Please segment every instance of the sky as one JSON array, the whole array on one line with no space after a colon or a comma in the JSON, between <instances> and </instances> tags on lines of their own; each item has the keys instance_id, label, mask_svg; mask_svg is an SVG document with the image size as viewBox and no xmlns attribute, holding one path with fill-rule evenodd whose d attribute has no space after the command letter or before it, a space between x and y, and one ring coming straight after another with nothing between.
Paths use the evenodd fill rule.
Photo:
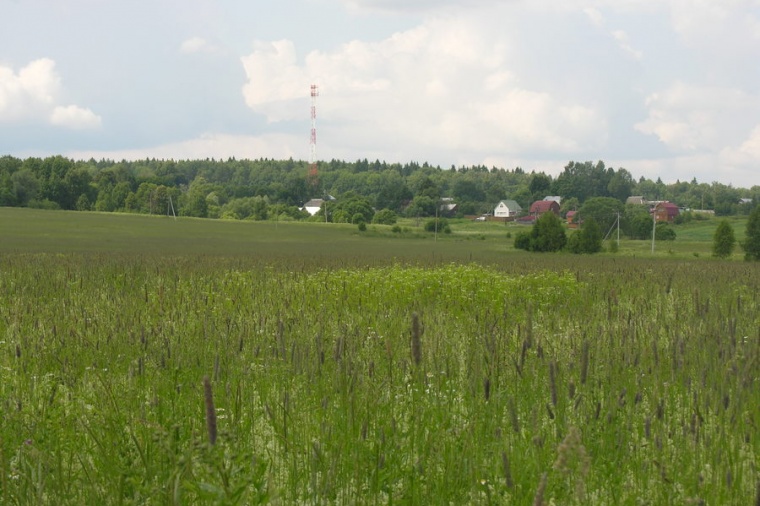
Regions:
<instances>
[{"instance_id":1,"label":"sky","mask_svg":"<svg viewBox=\"0 0 760 506\"><path fill-rule=\"evenodd\" d=\"M625 168L636 178L724 183L743 188L760 185L760 0L36 0L0 0L0 154L19 157L61 155L77 159L137 159L262 158L310 160L311 106L310 86L316 83L317 160L380 160L390 163L425 162L445 168L478 165L559 174L569 161L604 161L608 167Z\"/></svg>"}]
</instances>

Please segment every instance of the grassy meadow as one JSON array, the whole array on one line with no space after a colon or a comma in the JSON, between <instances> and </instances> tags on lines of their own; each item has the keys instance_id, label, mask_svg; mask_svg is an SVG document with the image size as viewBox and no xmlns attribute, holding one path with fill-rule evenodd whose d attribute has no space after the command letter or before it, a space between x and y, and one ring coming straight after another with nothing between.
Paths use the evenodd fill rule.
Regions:
<instances>
[{"instance_id":1,"label":"grassy meadow","mask_svg":"<svg viewBox=\"0 0 760 506\"><path fill-rule=\"evenodd\" d=\"M620 252L588 256L520 253L512 248L513 227L494 223L452 223L453 234L428 235L410 221L396 234L389 227L371 226L363 233L348 225L234 222L0 208L0 504L737 504L760 504L760 265L741 261L741 250L726 262L710 258L713 221L690 224L672 244L658 243L654 256L649 242L621 241Z\"/></svg>"}]
</instances>

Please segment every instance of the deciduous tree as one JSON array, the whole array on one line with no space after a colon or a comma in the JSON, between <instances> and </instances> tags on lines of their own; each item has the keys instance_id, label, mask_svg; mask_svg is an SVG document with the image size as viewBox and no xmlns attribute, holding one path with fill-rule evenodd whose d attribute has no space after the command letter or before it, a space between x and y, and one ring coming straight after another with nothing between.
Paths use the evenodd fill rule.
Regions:
<instances>
[{"instance_id":1,"label":"deciduous tree","mask_svg":"<svg viewBox=\"0 0 760 506\"><path fill-rule=\"evenodd\" d=\"M718 225L713 237L713 256L720 258L726 258L731 256L735 247L736 241L733 228L727 220L722 220Z\"/></svg>"},{"instance_id":2,"label":"deciduous tree","mask_svg":"<svg viewBox=\"0 0 760 506\"><path fill-rule=\"evenodd\" d=\"M749 261L760 261L760 206L756 206L749 216L746 228L746 239L743 246L745 251L745 259Z\"/></svg>"}]
</instances>

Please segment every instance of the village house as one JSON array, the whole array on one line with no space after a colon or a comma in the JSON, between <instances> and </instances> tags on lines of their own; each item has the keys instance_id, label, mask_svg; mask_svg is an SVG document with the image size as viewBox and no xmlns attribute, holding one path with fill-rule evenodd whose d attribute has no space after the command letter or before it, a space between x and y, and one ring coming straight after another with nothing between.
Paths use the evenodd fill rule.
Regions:
<instances>
[{"instance_id":1,"label":"village house","mask_svg":"<svg viewBox=\"0 0 760 506\"><path fill-rule=\"evenodd\" d=\"M660 222L666 222L671 223L680 213L679 207L670 202L664 201L666 202L660 202L656 204L652 212L653 212L655 217L655 221Z\"/></svg>"},{"instance_id":2,"label":"village house","mask_svg":"<svg viewBox=\"0 0 760 506\"><path fill-rule=\"evenodd\" d=\"M574 229L579 227L579 223L575 220L576 214L577 216L577 211L573 210L567 212L566 217L566 221L568 228Z\"/></svg>"},{"instance_id":3,"label":"village house","mask_svg":"<svg viewBox=\"0 0 760 506\"><path fill-rule=\"evenodd\" d=\"M321 208L324 203L324 199L312 199L307 202L304 205L301 209L307 211L313 217Z\"/></svg>"},{"instance_id":4,"label":"village house","mask_svg":"<svg viewBox=\"0 0 760 506\"><path fill-rule=\"evenodd\" d=\"M453 198L449 197L444 197L440 199L439 213L440 212L442 216L446 216L450 217L454 216L458 209L458 205L455 203Z\"/></svg>"},{"instance_id":5,"label":"village house","mask_svg":"<svg viewBox=\"0 0 760 506\"><path fill-rule=\"evenodd\" d=\"M502 200L496 206L493 213L495 218L514 218L522 212L522 208L516 201L512 200Z\"/></svg>"},{"instance_id":6,"label":"village house","mask_svg":"<svg viewBox=\"0 0 760 506\"><path fill-rule=\"evenodd\" d=\"M556 201L550 200L541 200L539 201L535 201L531 206L529 212L530 216L538 217L548 212L552 212L559 217L560 211L560 205Z\"/></svg>"}]
</instances>

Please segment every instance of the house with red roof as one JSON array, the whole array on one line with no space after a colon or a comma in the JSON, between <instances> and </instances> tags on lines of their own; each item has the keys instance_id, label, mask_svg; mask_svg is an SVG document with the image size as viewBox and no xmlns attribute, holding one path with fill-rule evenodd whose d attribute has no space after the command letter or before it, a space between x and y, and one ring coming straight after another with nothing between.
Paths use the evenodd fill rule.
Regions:
<instances>
[{"instance_id":1,"label":"house with red roof","mask_svg":"<svg viewBox=\"0 0 760 506\"><path fill-rule=\"evenodd\" d=\"M655 221L660 222L666 222L671 223L680 213L679 207L671 202L665 201L656 204L653 210L655 217Z\"/></svg>"},{"instance_id":2,"label":"house with red roof","mask_svg":"<svg viewBox=\"0 0 760 506\"><path fill-rule=\"evenodd\" d=\"M566 217L566 221L568 228L579 228L580 223L579 222L575 220L576 214L577 216L577 211L573 210L567 212Z\"/></svg>"},{"instance_id":3,"label":"house with red roof","mask_svg":"<svg viewBox=\"0 0 760 506\"><path fill-rule=\"evenodd\" d=\"M537 217L548 212L552 212L559 217L560 211L560 205L556 201L544 200L540 200L534 202L531 206L529 211L529 215Z\"/></svg>"}]
</instances>

